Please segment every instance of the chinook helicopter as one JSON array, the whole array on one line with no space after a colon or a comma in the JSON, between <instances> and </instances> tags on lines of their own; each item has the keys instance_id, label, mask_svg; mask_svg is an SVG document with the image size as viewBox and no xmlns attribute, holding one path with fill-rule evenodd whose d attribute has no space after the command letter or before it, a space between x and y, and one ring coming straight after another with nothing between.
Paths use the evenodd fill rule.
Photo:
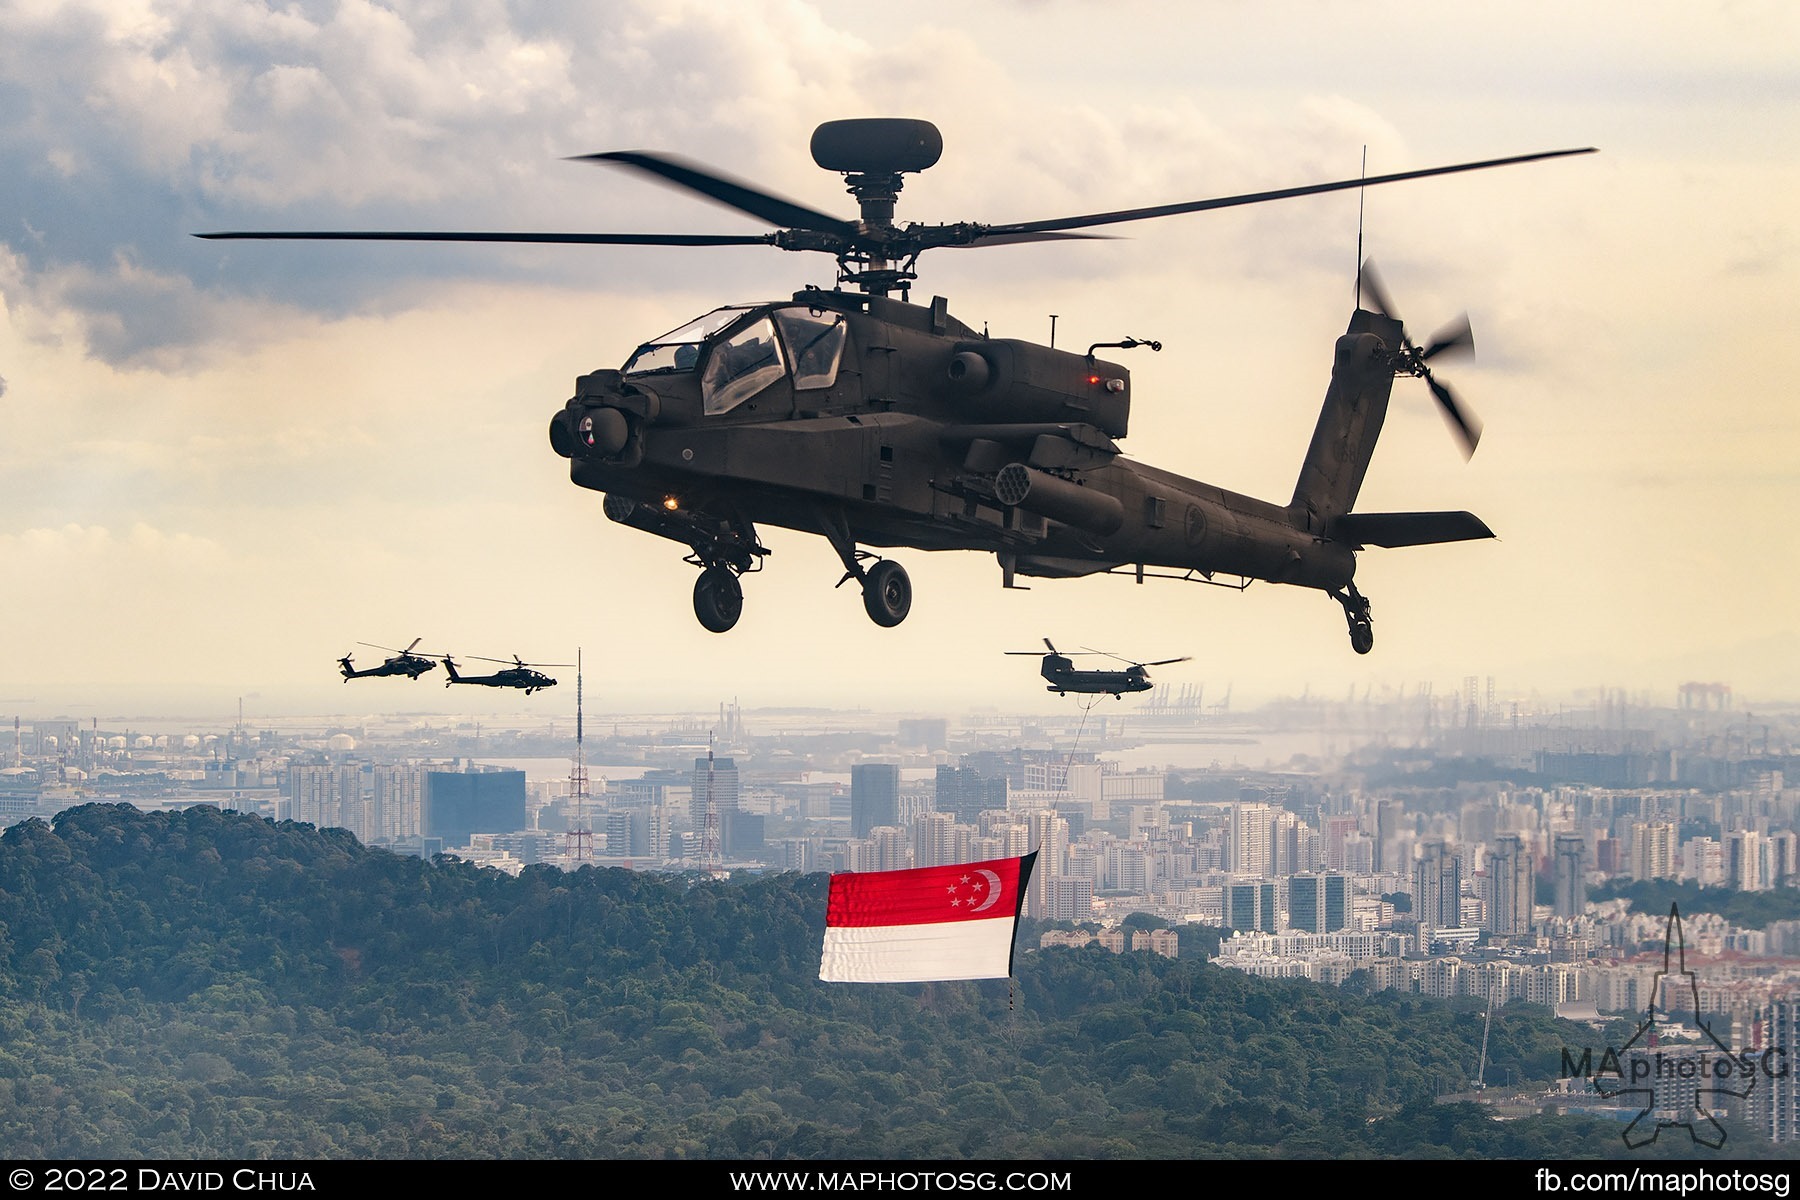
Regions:
<instances>
[{"instance_id":1,"label":"chinook helicopter","mask_svg":"<svg viewBox=\"0 0 1800 1200\"><path fill-rule=\"evenodd\" d=\"M1040 674L1048 681L1046 690L1061 695L1072 693L1107 695L1120 699L1123 694L1147 691L1155 687L1146 668L1189 661L1191 655L1145 663L1140 663L1106 652L1084 648L1080 653L1097 655L1116 659L1127 664L1123 669L1084 670L1075 668L1072 657L1058 650L1048 638L1043 638L1048 653L1041 654ZM1037 651L1004 652L1010 655L1039 655Z\"/></svg>"},{"instance_id":2,"label":"chinook helicopter","mask_svg":"<svg viewBox=\"0 0 1800 1200\"><path fill-rule=\"evenodd\" d=\"M621 367L584 373L549 422L549 440L576 485L603 493L607 518L680 544L698 572L692 606L703 627L722 634L738 622L745 602L741 580L769 557L759 524L823 535L878 626L897 627L910 612L914 591L904 566L865 547L979 551L996 555L1003 584L1108 573L1176 578L1245 590L1254 580L1318 589L1341 605L1356 653L1374 645L1369 602L1353 584L1357 551L1494 537L1485 524L1467 511L1363 513L1353 510L1397 377L1423 378L1462 445L1472 454L1481 426L1429 366L1436 356L1473 348L1466 320L1417 345L1371 277L1335 350L1330 384L1291 499L1284 504L1252 498L1125 458L1116 440L1126 436L1132 396L1129 369L1097 353L1155 344L1132 339L1091 345L1085 354L982 333L950 314L945 299L910 303L918 256L927 249L1085 238L1096 227L1594 152L1590 146L1201 200L1009 224L896 224L894 214L904 175L931 168L943 153L940 131L924 119L864 118L822 123L810 139L814 163L841 176L860 207L858 220L833 216L673 155L647 151L600 152L577 159L629 169L777 226L773 232L741 235L582 233L312 231L204 233L199 238L482 242L686 246L762 245L836 256L836 288L807 287L787 299L724 306L638 346Z\"/></svg>"}]
</instances>

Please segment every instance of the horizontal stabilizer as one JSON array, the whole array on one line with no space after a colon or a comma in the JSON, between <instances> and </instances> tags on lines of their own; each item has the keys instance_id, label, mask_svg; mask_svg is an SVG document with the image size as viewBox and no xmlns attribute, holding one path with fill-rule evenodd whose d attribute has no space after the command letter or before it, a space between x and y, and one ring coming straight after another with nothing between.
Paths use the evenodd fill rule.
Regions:
<instances>
[{"instance_id":1,"label":"horizontal stabilizer","mask_svg":"<svg viewBox=\"0 0 1800 1200\"><path fill-rule=\"evenodd\" d=\"M1372 513L1353 513L1337 517L1330 529L1334 537L1360 547L1369 545L1391 548L1490 538L1496 536L1479 518L1466 511L1442 512Z\"/></svg>"}]
</instances>

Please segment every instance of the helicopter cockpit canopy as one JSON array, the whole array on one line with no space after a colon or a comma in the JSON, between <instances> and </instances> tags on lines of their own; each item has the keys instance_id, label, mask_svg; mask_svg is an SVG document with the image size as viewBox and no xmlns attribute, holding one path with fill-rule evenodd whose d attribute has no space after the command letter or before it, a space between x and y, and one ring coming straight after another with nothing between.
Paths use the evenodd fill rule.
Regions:
<instances>
[{"instance_id":1,"label":"helicopter cockpit canopy","mask_svg":"<svg viewBox=\"0 0 1800 1200\"><path fill-rule=\"evenodd\" d=\"M731 306L719 308L638 348L623 369L627 377L692 370L704 360L700 376L704 412L711 416L729 411L787 375L796 390L827 388L835 382L848 334L843 315L796 304L770 306Z\"/></svg>"}]
</instances>

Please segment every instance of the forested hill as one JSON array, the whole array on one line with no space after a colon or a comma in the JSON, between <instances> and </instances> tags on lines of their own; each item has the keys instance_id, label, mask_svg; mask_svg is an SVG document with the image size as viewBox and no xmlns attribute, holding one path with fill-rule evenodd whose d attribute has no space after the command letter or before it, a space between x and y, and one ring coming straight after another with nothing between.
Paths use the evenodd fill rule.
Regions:
<instances>
[{"instance_id":1,"label":"forested hill","mask_svg":"<svg viewBox=\"0 0 1800 1200\"><path fill-rule=\"evenodd\" d=\"M1197 962L1089 949L1020 952L1014 980L889 986L824 984L817 979L827 878L789 874L723 882L604 869L527 868L519 878L447 858L429 862L364 848L348 833L200 808L151 815L120 805L87 805L0 835L0 1141L12 1158L611 1158L1008 1159L1456 1155L1556 1158L1622 1155L1618 1126L1550 1117L1495 1123L1471 1105L1433 1105L1433 1095L1463 1087L1480 1050L1481 1013L1394 995L1361 996L1300 982L1263 982ZM1529 1009L1496 1020L1488 1052L1492 1077L1553 1078L1571 1033Z\"/></svg>"}]
</instances>

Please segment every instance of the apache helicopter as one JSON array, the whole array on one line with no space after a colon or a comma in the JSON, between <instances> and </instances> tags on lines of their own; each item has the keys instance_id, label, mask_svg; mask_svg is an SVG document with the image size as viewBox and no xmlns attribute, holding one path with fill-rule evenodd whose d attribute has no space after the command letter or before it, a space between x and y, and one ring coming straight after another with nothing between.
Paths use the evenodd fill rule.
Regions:
<instances>
[{"instance_id":1,"label":"apache helicopter","mask_svg":"<svg viewBox=\"0 0 1800 1200\"><path fill-rule=\"evenodd\" d=\"M1062 695L1073 693L1109 695L1121 699L1122 694L1149 691L1154 685L1146 668L1188 661L1190 656L1140 663L1105 652L1084 647L1081 653L1100 655L1128 663L1124 669L1079 670L1075 668L1071 657L1057 650L1046 637L1043 642L1049 652L1042 655L1040 674L1049 682L1046 690ZM1006 652L1010 655L1038 655L1037 651Z\"/></svg>"},{"instance_id":2,"label":"apache helicopter","mask_svg":"<svg viewBox=\"0 0 1800 1200\"><path fill-rule=\"evenodd\" d=\"M442 660L448 674L446 687L456 684L464 684L523 689L527 696L534 691L556 686L557 680L533 668L537 666L567 666L571 664L525 664L515 655L511 661L513 665L488 675L470 676L460 674L452 658L446 654ZM481 661L503 663L508 660L491 659L475 656Z\"/></svg>"},{"instance_id":3,"label":"apache helicopter","mask_svg":"<svg viewBox=\"0 0 1800 1200\"><path fill-rule=\"evenodd\" d=\"M1470 512L1353 512L1397 376L1423 378L1468 455L1481 427L1428 365L1436 355L1473 347L1466 320L1421 347L1374 288L1337 342L1330 385L1290 501L1266 502L1124 458L1116 440L1127 435L1131 372L1096 352L1159 345L1132 338L1090 345L1085 355L1016 339L990 337L951 315L943 298L911 304L916 259L927 249L1099 237L1077 230L1593 152L1567 149L1202 200L1008 224L896 224L893 213L905 174L929 169L943 152L940 131L923 119L869 118L825 122L810 139L815 164L843 176L860 219L835 217L675 156L647 151L604 152L579 159L630 169L778 226L772 233L738 235L593 233L307 231L206 233L203 238L720 246L760 245L833 254L839 264L836 289L803 288L789 299L723 306L639 346L620 368L584 373L549 423L549 440L577 485L604 493L607 518L684 545L698 574L693 609L706 630L731 630L743 610L742 576L764 566L758 523L825 536L877 625L895 627L909 614L913 591L906 569L862 546L992 552L1008 588L1020 577L1061 578L1107 573L1184 579L1244 590L1255 580L1319 589L1342 606L1356 652L1373 646L1369 603L1353 584L1357 552L1368 546L1414 546L1495 536Z\"/></svg>"},{"instance_id":4,"label":"apache helicopter","mask_svg":"<svg viewBox=\"0 0 1800 1200\"><path fill-rule=\"evenodd\" d=\"M356 678L403 675L415 680L421 675L435 668L436 664L432 658L414 653L416 647L423 638L416 638L403 651L367 643L358 644L387 651L392 655L379 666L358 670L353 667L351 655L346 655L339 660L342 675L346 681Z\"/></svg>"}]
</instances>

